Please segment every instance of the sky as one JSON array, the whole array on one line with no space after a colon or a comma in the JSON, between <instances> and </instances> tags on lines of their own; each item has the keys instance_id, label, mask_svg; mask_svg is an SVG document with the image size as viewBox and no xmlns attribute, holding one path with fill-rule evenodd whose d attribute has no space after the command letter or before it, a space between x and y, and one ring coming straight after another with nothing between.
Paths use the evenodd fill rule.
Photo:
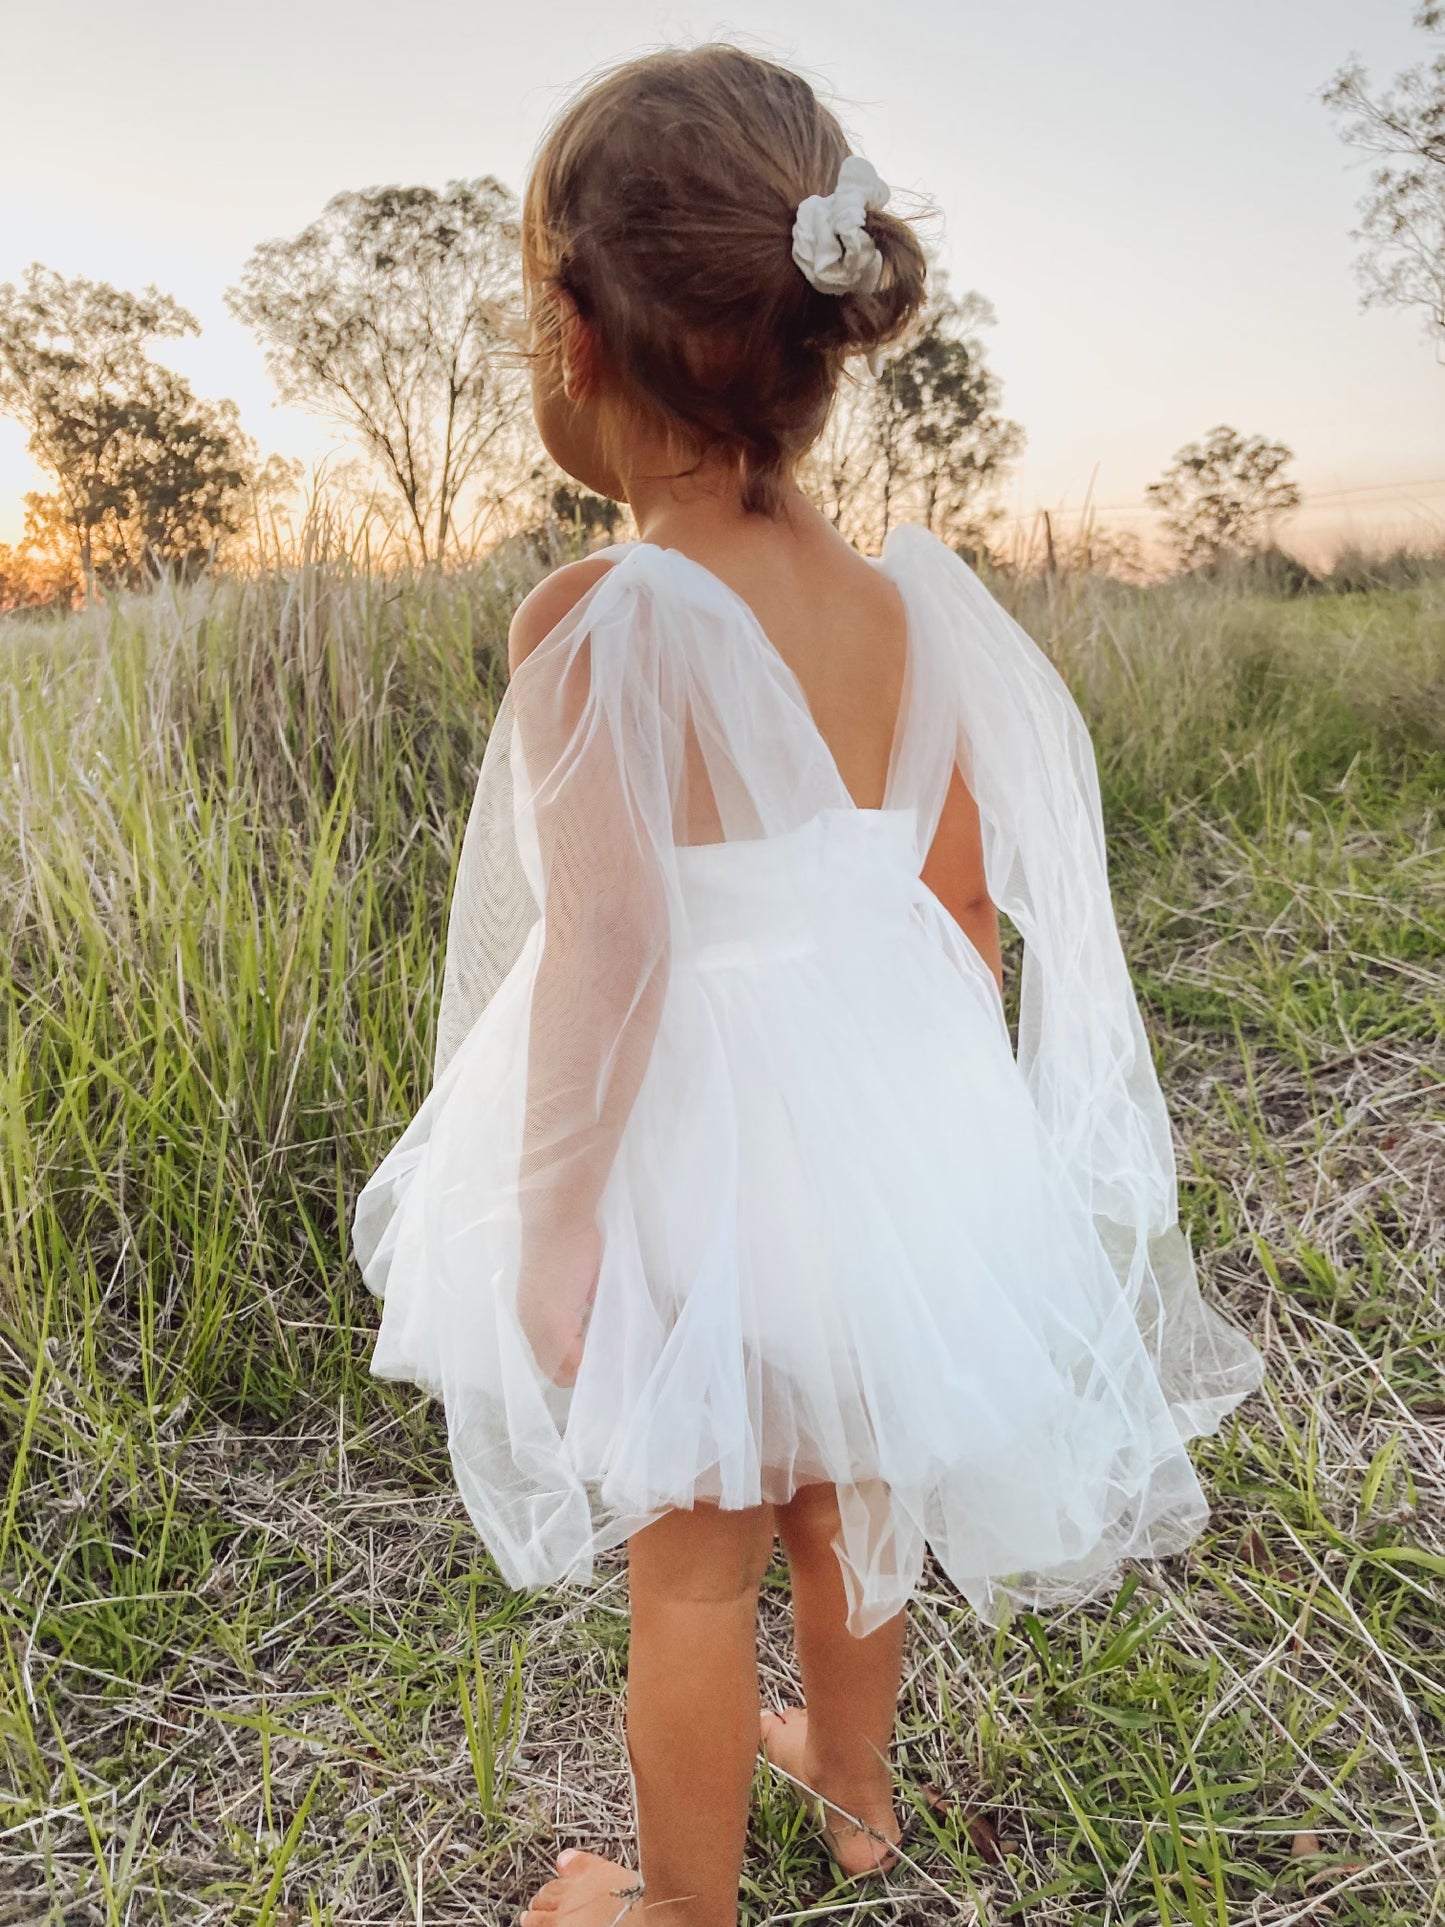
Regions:
<instances>
[{"instance_id":1,"label":"sky","mask_svg":"<svg viewBox=\"0 0 1445 1927\"><path fill-rule=\"evenodd\" d=\"M855 145L889 181L942 211L935 235L954 289L978 288L996 308L988 351L1028 442L1003 506L1026 519L1042 505L1067 515L1091 499L1115 525L1141 522L1142 492L1180 446L1221 422L1288 442L1308 501L1293 531L1300 545L1353 538L1436 537L1445 530L1445 369L1413 315L1360 309L1350 233L1366 178L1318 98L1335 69L1355 53L1381 81L1428 50L1412 23L1413 0L1028 0L734 0L724 11L640 0L556 0L506 7L480 0L252 0L244 9L137 0L126 10L75 0L63 11L0 0L0 281L17 278L30 261L135 288L154 282L196 313L202 336L163 350L203 394L232 396L260 447L312 461L340 443L330 426L277 404L257 345L224 309L223 294L257 241L299 231L339 189L494 174L518 189L546 121L589 70L658 45L730 37L803 69L838 109ZM39 484L17 425L0 420L0 542L19 534L24 491Z\"/></svg>"}]
</instances>

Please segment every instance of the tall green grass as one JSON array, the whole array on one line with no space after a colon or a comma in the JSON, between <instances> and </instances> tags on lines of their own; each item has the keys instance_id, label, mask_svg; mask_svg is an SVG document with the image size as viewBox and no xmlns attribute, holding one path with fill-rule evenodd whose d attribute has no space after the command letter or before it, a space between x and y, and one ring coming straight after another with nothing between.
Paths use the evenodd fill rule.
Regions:
<instances>
[{"instance_id":1,"label":"tall green grass","mask_svg":"<svg viewBox=\"0 0 1445 1927\"><path fill-rule=\"evenodd\" d=\"M628 1814L616 1709L626 1630L615 1580L590 1601L506 1594L458 1515L436 1414L366 1374L373 1311L345 1253L355 1191L426 1088L452 862L504 671L504 629L528 566L396 577L322 560L0 626L5 782L0 794L0 1217L0 1921L491 1922L514 1912L556 1844L625 1841ZM1217 1520L1197 1552L1088 1612L983 1634L939 1587L917 1610L900 1772L955 1796L947 1818L921 1798L908 1863L871 1901L831 1891L824 1858L783 1792L761 1781L744 1914L1077 1922L1426 1922L1440 1912L1442 1484L1439 1177L1445 584L1287 601L1220 584L1002 583L1077 691L1096 732L1121 916L1179 1123L1189 1216L1210 1283L1270 1353L1271 1386L1204 1455ZM789 1667L779 1579L765 1608L764 1672L781 1693Z\"/></svg>"}]
</instances>

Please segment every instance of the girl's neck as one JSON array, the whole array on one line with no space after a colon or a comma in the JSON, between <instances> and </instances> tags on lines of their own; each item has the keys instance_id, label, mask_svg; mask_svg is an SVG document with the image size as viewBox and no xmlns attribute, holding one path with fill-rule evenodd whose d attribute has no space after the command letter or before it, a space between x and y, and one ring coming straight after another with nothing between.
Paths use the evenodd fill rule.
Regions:
<instances>
[{"instance_id":1,"label":"girl's neck","mask_svg":"<svg viewBox=\"0 0 1445 1927\"><path fill-rule=\"evenodd\" d=\"M733 477L718 470L699 470L695 476L632 476L626 483L626 498L641 539L665 547L690 547L709 543L743 531L756 532L761 518L742 506L742 492ZM796 527L809 511L809 503L799 488L789 488L780 515L764 518L779 532Z\"/></svg>"},{"instance_id":2,"label":"girl's neck","mask_svg":"<svg viewBox=\"0 0 1445 1927\"><path fill-rule=\"evenodd\" d=\"M731 533L757 530L759 518L742 506L740 486L729 463L705 460L694 471L665 460L643 464L623 478L625 497L642 540L662 546L690 547L695 543L705 545ZM781 515L772 519L778 528L793 527L809 507L800 489L790 483Z\"/></svg>"}]
</instances>

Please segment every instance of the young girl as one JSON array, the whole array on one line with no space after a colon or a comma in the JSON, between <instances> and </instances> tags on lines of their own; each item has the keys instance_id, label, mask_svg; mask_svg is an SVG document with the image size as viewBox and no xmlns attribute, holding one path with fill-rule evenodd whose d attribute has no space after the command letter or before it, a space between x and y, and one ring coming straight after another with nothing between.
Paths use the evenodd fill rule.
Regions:
<instances>
[{"instance_id":1,"label":"young girl","mask_svg":"<svg viewBox=\"0 0 1445 1927\"><path fill-rule=\"evenodd\" d=\"M1201 1302L1179 1226L1169 1125L1112 920L1093 758L1079 715L1047 662L960 560L920 527L895 529L878 563L858 556L799 490L796 468L823 428L847 362L898 340L924 300L925 256L878 179L801 77L727 46L639 59L584 91L547 136L526 191L523 227L538 428L556 461L586 488L629 503L642 538L558 569L521 604L510 632L512 679L486 753L452 904L433 1091L360 1198L354 1240L368 1283L386 1298L373 1369L443 1397L457 1482L475 1524L512 1585L587 1581L599 1550L627 1543L632 1618L627 1723L639 1829L637 1867L569 1851L524 1916L528 1926L607 1927L641 1899L656 1927L733 1927L756 1752L812 1793L831 1855L848 1875L890 1866L899 1834L888 1765L909 1600L927 1551L980 1614L1075 1600L1104 1585L1121 1559L1178 1550L1207 1511L1184 1441L1212 1429L1258 1380L1255 1351ZM788 1555L804 1707L760 1718L754 1651L756 1594L777 1534ZM1017 1055L1000 998L999 909L1026 944Z\"/></svg>"}]
</instances>

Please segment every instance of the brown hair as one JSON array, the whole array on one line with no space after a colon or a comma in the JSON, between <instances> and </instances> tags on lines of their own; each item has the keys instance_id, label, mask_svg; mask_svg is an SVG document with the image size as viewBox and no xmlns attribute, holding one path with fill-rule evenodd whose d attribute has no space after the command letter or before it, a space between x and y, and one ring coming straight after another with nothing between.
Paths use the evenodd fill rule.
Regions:
<instances>
[{"instance_id":1,"label":"brown hair","mask_svg":"<svg viewBox=\"0 0 1445 1927\"><path fill-rule=\"evenodd\" d=\"M888 212L869 212L866 224L883 260L877 290L831 295L813 288L791 258L791 236L798 203L808 195L831 193L849 148L840 124L800 75L727 44L716 44L636 58L595 80L564 110L543 141L528 182L523 207L524 263L539 355L558 353L556 303L545 299L550 290L564 290L596 332L607 369L632 408L651 413L701 451L723 450L736 462L746 508L775 513L794 465L821 434L848 356L879 349L902 335L923 301L927 261L911 226Z\"/></svg>"}]
</instances>

